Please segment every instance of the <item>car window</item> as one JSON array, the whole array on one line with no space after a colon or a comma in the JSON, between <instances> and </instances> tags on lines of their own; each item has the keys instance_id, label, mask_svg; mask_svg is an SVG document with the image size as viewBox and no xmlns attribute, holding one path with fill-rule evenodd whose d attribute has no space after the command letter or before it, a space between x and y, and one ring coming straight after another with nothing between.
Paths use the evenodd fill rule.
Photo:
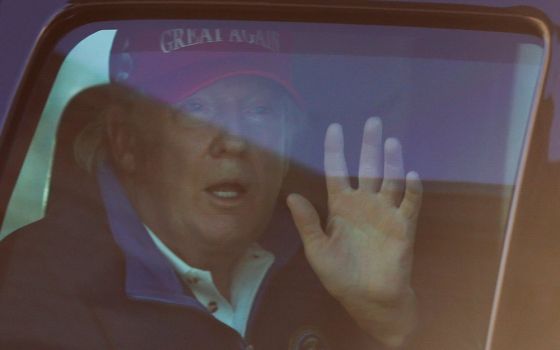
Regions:
<instances>
[{"instance_id":1,"label":"car window","mask_svg":"<svg viewBox=\"0 0 560 350\"><path fill-rule=\"evenodd\" d=\"M166 188L156 195L159 211L196 213L204 204L189 197L200 182L213 180L203 190L231 207L237 199L266 191L255 213L265 226L271 214L263 208L281 205L289 193L298 193L309 200L325 224L333 208L325 184L324 143L332 122L341 125L348 179L353 188L359 187L363 128L371 117L382 123L383 137L401 142L405 172L418 172L424 191L416 232L411 282L418 300L419 320L413 341L417 349L441 348L482 349L485 342L504 237L507 229L543 68L545 48L542 38L528 33L487 30L384 25L200 20L130 20L89 24L66 35L51 53L62 61L46 94L40 117L2 223L1 238L19 235L18 230L59 210L69 210L56 205L86 187L80 183L89 175L93 187L102 175L95 169L110 158L123 160L117 176L142 166L145 193ZM119 133L119 122L104 132L99 124L114 112L108 104L127 106L128 114L140 113L135 123L148 147L138 153L160 152L156 158L130 157L122 150L134 143ZM199 152L208 148L207 158L228 150L257 161L246 166L225 163L214 169ZM72 159L84 172L56 168L58 151L61 158ZM201 211L191 225L211 225L210 217ZM218 134L227 139L218 151L207 140ZM142 33L139 44L121 33ZM345 171L336 165L333 177L346 177ZM163 129L173 133L173 138L160 139ZM97 145L106 141L109 148L98 152ZM210 80L204 74L210 70L217 76ZM380 162L392 156L381 151ZM371 178L383 177L383 173L373 171ZM187 50L189 54L176 59L172 57ZM184 189L168 185L182 182ZM149 48L148 37L158 44ZM164 114L174 122L159 120ZM390 171L385 168L385 178L391 178ZM239 51L231 45L246 45ZM60 136L63 132L71 134L71 138ZM224 227L235 224L224 220ZM230 65L237 65L232 75Z\"/></svg>"}]
</instances>

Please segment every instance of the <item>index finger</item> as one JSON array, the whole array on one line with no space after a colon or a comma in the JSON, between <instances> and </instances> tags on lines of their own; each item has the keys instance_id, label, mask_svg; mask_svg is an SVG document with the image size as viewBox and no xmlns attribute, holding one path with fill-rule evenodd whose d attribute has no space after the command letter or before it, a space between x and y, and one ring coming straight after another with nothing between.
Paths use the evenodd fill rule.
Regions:
<instances>
[{"instance_id":1,"label":"index finger","mask_svg":"<svg viewBox=\"0 0 560 350\"><path fill-rule=\"evenodd\" d=\"M324 162L327 190L329 195L335 193L343 191L349 188L348 172L344 152L344 141L342 128L340 124L334 123L329 126L326 132L324 147Z\"/></svg>"}]
</instances>

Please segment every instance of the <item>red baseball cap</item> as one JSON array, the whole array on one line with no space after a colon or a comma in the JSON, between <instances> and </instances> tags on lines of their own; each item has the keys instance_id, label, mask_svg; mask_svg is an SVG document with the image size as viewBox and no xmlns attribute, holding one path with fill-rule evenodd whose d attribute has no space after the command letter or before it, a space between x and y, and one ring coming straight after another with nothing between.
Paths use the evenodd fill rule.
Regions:
<instances>
[{"instance_id":1,"label":"red baseball cap","mask_svg":"<svg viewBox=\"0 0 560 350\"><path fill-rule=\"evenodd\" d=\"M269 79L284 87L291 97L301 106L301 99L292 82L292 65L290 33L268 28L260 23L247 23L203 21L174 21L140 25L137 23L118 30L112 46L109 65L111 80L131 87L149 96L167 103L178 103L203 88L223 78L241 75L251 75Z\"/></svg>"}]
</instances>

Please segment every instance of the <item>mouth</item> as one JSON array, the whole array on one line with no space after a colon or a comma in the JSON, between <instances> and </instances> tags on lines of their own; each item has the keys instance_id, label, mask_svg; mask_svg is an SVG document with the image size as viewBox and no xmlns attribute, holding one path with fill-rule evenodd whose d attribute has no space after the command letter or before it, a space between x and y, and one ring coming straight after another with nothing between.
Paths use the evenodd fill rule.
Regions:
<instances>
[{"instance_id":1,"label":"mouth","mask_svg":"<svg viewBox=\"0 0 560 350\"><path fill-rule=\"evenodd\" d=\"M232 181L230 182L222 182L210 185L204 191L213 198L223 202L231 202L231 203L239 201L244 197L245 197L248 191L248 186L239 182Z\"/></svg>"}]
</instances>

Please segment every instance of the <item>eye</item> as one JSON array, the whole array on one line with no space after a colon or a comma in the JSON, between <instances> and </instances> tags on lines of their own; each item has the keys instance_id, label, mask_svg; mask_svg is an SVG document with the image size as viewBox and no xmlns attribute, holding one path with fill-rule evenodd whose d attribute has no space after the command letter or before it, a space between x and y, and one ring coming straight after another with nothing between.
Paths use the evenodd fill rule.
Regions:
<instances>
[{"instance_id":1,"label":"eye","mask_svg":"<svg viewBox=\"0 0 560 350\"><path fill-rule=\"evenodd\" d=\"M268 124L273 121L275 117L275 113L271 106L267 105L258 105L250 108L246 110L244 118L249 124L257 126L263 126Z\"/></svg>"},{"instance_id":2,"label":"eye","mask_svg":"<svg viewBox=\"0 0 560 350\"><path fill-rule=\"evenodd\" d=\"M210 104L200 99L188 99L177 106L177 107L183 115L187 118L195 119L204 121L208 121L212 119L213 114L213 110Z\"/></svg>"},{"instance_id":3,"label":"eye","mask_svg":"<svg viewBox=\"0 0 560 350\"><path fill-rule=\"evenodd\" d=\"M271 113L271 108L268 106L258 106L254 108L255 115L256 114L262 115Z\"/></svg>"},{"instance_id":4,"label":"eye","mask_svg":"<svg viewBox=\"0 0 560 350\"><path fill-rule=\"evenodd\" d=\"M182 107L182 110L188 113L194 113L202 111L206 108L205 107L203 103L195 100L196 101L186 101Z\"/></svg>"}]
</instances>

